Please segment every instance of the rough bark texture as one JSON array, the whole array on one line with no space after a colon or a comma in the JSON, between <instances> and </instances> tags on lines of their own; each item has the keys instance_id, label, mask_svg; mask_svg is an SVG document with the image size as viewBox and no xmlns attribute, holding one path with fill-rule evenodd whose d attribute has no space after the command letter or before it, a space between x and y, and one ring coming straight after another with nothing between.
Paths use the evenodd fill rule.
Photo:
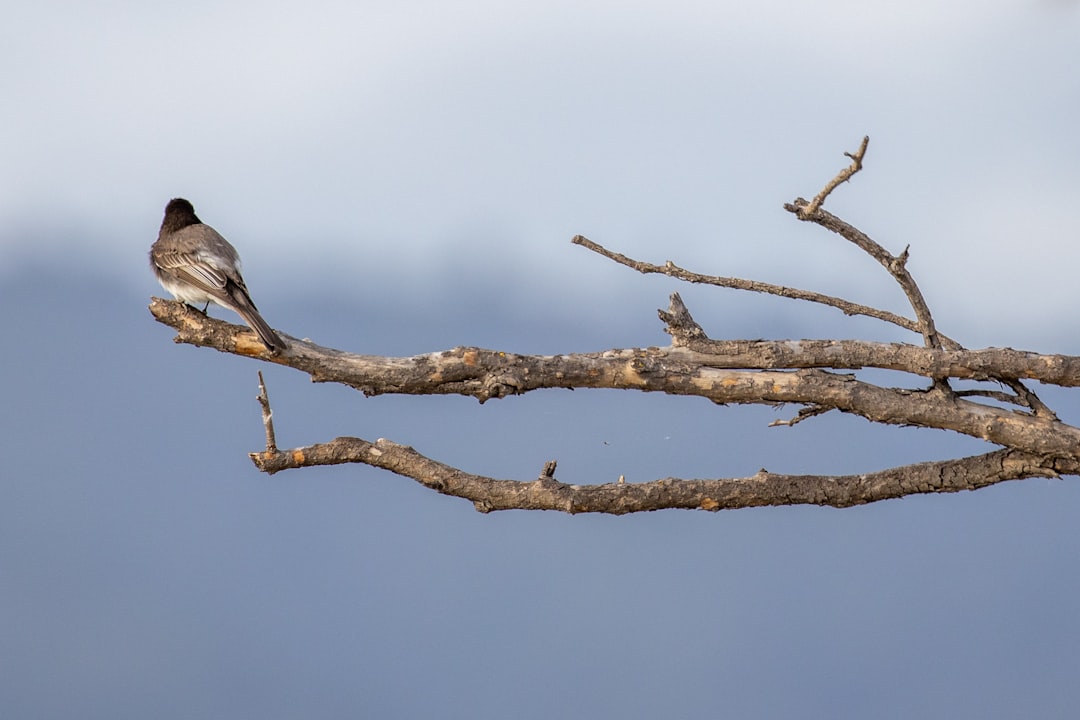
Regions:
<instances>
[{"instance_id":1,"label":"rough bark texture","mask_svg":"<svg viewBox=\"0 0 1080 720\"><path fill-rule=\"evenodd\" d=\"M507 509L556 510L573 514L591 512L620 514L667 509L719 510L760 506L810 504L840 508L914 494L971 490L1004 481L1030 477L1056 477L1062 473L1076 473L1080 463L1055 461L1008 449L962 459L922 463L862 475L826 476L773 474L763 470L748 478L710 479L685 479L667 478L644 483L566 484L554 479L552 470L532 481L496 479L471 474L420 455L415 449L380 438L374 442L351 437L339 437L330 442L287 451L251 453L252 461L263 471L271 474L285 469L358 462L386 469L410 478L442 494L469 499L481 513Z\"/></svg>"},{"instance_id":2,"label":"rough bark texture","mask_svg":"<svg viewBox=\"0 0 1080 720\"><path fill-rule=\"evenodd\" d=\"M868 141L864 140L851 162L810 203L800 198L784 207L801 220L814 223L850 241L878 260L904 291L916 317L912 319L826 295L749 280L702 275L668 264L656 265L632 259L578 236L571 241L642 273L663 273L689 281L773 294L835 307L846 313L868 315L921 334L923 345L845 340L715 340L708 338L676 293L660 316L673 340L670 346L548 356L523 355L466 346L405 358L356 355L289 337L286 350L272 357L249 329L211 318L180 303L154 298L150 308L155 318L179 331L175 340L296 368L318 382L338 382L371 395L388 393L474 396L481 402L543 388L611 388L701 396L720 404L800 404L796 417L775 424L793 424L832 410L855 414L877 423L937 428L979 438L1003 448L980 456L910 465L850 476L778 475L762 471L750 478L662 479L650 482L571 485L556 480L552 461L535 481L517 481L477 476L427 458L404 444L345 437L293 450L277 450L265 385L260 396L267 436L267 449L250 455L263 472L341 463L363 463L409 477L436 491L471 500L479 510L536 509L620 514L671 508L714 510L767 505L811 504L844 507L917 493L953 492L1015 479L1080 474L1080 428L1064 424L1023 381L1029 380L1071 388L1080 385L1080 358L997 348L968 350L938 331L920 289L906 269L908 250L893 256L863 232L820 208L830 192L861 169ZM908 373L924 388L883 387L860 380L847 371L876 367ZM992 387L960 391L951 389L950 379L996 382Z\"/></svg>"}]
</instances>

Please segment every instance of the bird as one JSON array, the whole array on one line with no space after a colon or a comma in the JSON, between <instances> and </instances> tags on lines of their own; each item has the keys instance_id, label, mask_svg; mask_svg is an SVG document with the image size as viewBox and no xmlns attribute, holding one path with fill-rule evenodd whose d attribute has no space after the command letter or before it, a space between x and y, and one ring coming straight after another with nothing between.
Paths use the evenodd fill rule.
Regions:
<instances>
[{"instance_id":1,"label":"bird","mask_svg":"<svg viewBox=\"0 0 1080 720\"><path fill-rule=\"evenodd\" d=\"M183 198L174 198L168 202L157 240L152 244L149 255L151 267L160 284L178 300L196 306L204 304L203 313L211 301L236 312L259 337L261 341L273 355L286 348L286 344L261 316L251 298L241 273L241 263L237 251L222 235L198 218L191 202Z\"/></svg>"}]
</instances>

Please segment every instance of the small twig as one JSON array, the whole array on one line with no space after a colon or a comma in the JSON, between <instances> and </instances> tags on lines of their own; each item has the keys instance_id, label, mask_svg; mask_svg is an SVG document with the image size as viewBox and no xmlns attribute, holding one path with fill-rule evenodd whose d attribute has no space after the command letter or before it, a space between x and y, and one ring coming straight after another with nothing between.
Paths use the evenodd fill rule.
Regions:
<instances>
[{"instance_id":1,"label":"small twig","mask_svg":"<svg viewBox=\"0 0 1080 720\"><path fill-rule=\"evenodd\" d=\"M1000 383L1010 388L1014 394L986 389L975 389L959 390L954 392L955 397L985 397L1006 404L1019 406L1031 410L1032 415L1055 421L1059 420L1054 411L1042 402L1035 393L1031 390L1019 379L995 379Z\"/></svg>"},{"instance_id":2,"label":"small twig","mask_svg":"<svg viewBox=\"0 0 1080 720\"><path fill-rule=\"evenodd\" d=\"M658 308L658 317L666 324L665 331L673 337L673 346L684 346L693 341L709 339L701 327L693 318L688 309L683 302L678 292L671 294L669 307L667 311Z\"/></svg>"},{"instance_id":3,"label":"small twig","mask_svg":"<svg viewBox=\"0 0 1080 720\"><path fill-rule=\"evenodd\" d=\"M552 460L545 463L539 478L542 479L553 479L557 465L557 461Z\"/></svg>"},{"instance_id":4,"label":"small twig","mask_svg":"<svg viewBox=\"0 0 1080 720\"><path fill-rule=\"evenodd\" d=\"M644 274L661 274L695 284L706 284L733 289L756 292L821 304L838 309L848 316L867 316L896 325L911 332L921 333L918 322L890 312L855 303L836 297L805 290L739 278L705 275L684 269L669 261L662 266L636 260L608 249L581 235L572 238L571 242L586 248L620 264ZM939 334L939 338L948 349L961 349L959 343Z\"/></svg>"},{"instance_id":5,"label":"small twig","mask_svg":"<svg viewBox=\"0 0 1080 720\"><path fill-rule=\"evenodd\" d=\"M1048 418L1056 421L1058 418L1051 408L1044 404L1038 396L1019 379L1007 379L1001 381L1011 389L1016 395L1021 404L1031 409L1034 415Z\"/></svg>"},{"instance_id":6,"label":"small twig","mask_svg":"<svg viewBox=\"0 0 1080 720\"><path fill-rule=\"evenodd\" d=\"M261 407L263 420L266 436L266 454L272 455L278 452L272 418L272 411L269 403L267 390L261 371L258 371L260 393L257 398Z\"/></svg>"},{"instance_id":7,"label":"small twig","mask_svg":"<svg viewBox=\"0 0 1080 720\"><path fill-rule=\"evenodd\" d=\"M981 397L1010 405L1014 405L1026 408L1030 408L1030 406L1024 398L1005 392L986 389L967 389L954 391L955 396L961 398Z\"/></svg>"},{"instance_id":8,"label":"small twig","mask_svg":"<svg viewBox=\"0 0 1080 720\"><path fill-rule=\"evenodd\" d=\"M814 198L806 208L806 212L811 215L817 212L828 196L841 184L848 181L855 174L861 170L864 157L868 147L869 137L865 135L859 148L854 154L845 151L844 155L852 160L852 164L839 172Z\"/></svg>"},{"instance_id":9,"label":"small twig","mask_svg":"<svg viewBox=\"0 0 1080 720\"><path fill-rule=\"evenodd\" d=\"M801 409L795 417L788 420L779 419L769 423L768 427L787 426L791 427L806 419L827 413L834 408L817 405Z\"/></svg>"}]
</instances>

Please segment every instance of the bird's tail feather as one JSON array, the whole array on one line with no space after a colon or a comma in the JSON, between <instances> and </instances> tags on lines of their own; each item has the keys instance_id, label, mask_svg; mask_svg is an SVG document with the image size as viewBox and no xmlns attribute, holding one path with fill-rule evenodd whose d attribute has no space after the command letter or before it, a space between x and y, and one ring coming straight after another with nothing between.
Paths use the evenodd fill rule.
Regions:
<instances>
[{"instance_id":1,"label":"bird's tail feather","mask_svg":"<svg viewBox=\"0 0 1080 720\"><path fill-rule=\"evenodd\" d=\"M286 348L285 342L280 337L266 322L259 313L245 292L240 291L233 294L234 309L256 333L269 351L277 352Z\"/></svg>"}]
</instances>

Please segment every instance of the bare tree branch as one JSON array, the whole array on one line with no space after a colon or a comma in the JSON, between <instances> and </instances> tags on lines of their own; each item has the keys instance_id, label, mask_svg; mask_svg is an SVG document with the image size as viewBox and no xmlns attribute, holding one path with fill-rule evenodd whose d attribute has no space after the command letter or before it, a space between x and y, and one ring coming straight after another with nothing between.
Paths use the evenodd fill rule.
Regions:
<instances>
[{"instance_id":1,"label":"bare tree branch","mask_svg":"<svg viewBox=\"0 0 1080 720\"><path fill-rule=\"evenodd\" d=\"M862 169L862 164L868 147L869 137L865 135L859 148L854 154L845 151L844 155L852 160L851 166L843 169L830 181L826 185L811 202L806 209L807 214L812 215L822 206L826 198L841 184L847 181Z\"/></svg>"},{"instance_id":2,"label":"bare tree branch","mask_svg":"<svg viewBox=\"0 0 1080 720\"><path fill-rule=\"evenodd\" d=\"M1080 467L1076 461L1056 461L1013 450L1001 450L969 458L915 464L867 474L834 476L772 474L763 470L751 477L718 479L662 479L642 483L568 484L555 480L552 473L531 481L497 479L468 473L426 457L410 447L381 438L373 442L353 437L339 437L330 442L274 453L250 453L250 457L260 470L271 474L288 469L347 463L362 463L408 477L440 493L470 500L481 513L499 510L555 510L573 514L591 512L617 515L665 509L719 510L772 505L812 504L840 508L914 494L972 490L1004 481L1032 477L1058 477L1059 473L1077 473Z\"/></svg>"},{"instance_id":3,"label":"bare tree branch","mask_svg":"<svg viewBox=\"0 0 1080 720\"><path fill-rule=\"evenodd\" d=\"M546 388L613 388L705 397L719 404L810 404L856 414L874 422L946 429L1031 453L1063 457L1080 457L1080 430L1060 422L968 401L938 389L927 391L880 387L846 376L815 369L789 370L729 370L716 367L715 355L704 357L686 348L649 348L551 356L530 356L473 348L461 348L409 358L384 358L351 355L293 339L287 351L270 359L309 372L315 381L336 381L357 388L370 395L387 392L414 394L462 394L484 400ZM177 303L158 301L155 306L177 308ZM218 337L223 329L217 328L202 340ZM921 349L932 356L950 352ZM203 323L227 325L220 321L204 318ZM184 321L184 331L191 331L191 321ZM963 357L969 351L951 351Z\"/></svg>"},{"instance_id":4,"label":"bare tree branch","mask_svg":"<svg viewBox=\"0 0 1080 720\"><path fill-rule=\"evenodd\" d=\"M153 298L149 310L158 321L177 330L175 341L271 362L309 373L315 382L337 382L371 394L462 394L485 400L541 388L560 387L624 387L615 383L624 364L642 355L721 369L780 369L831 368L842 370L877 368L900 371L924 377L942 376L972 380L1027 379L1064 387L1080 387L1080 356L1045 354L1007 348L967 350L936 350L903 343L883 343L852 340L716 340L705 338L688 340L682 346L667 348L636 348L567 355L535 356L471 347L461 347L410 357L389 357L354 354L322 346L278 332L289 339L290 350L272 358L247 328L206 316L178 301ZM596 363L602 374L595 378L592 362Z\"/></svg>"},{"instance_id":5,"label":"bare tree branch","mask_svg":"<svg viewBox=\"0 0 1080 720\"><path fill-rule=\"evenodd\" d=\"M791 427L807 419L827 413L834 408L819 406L809 406L799 410L797 414L794 418L787 420L778 419L770 423L768 427L775 427L786 426Z\"/></svg>"},{"instance_id":6,"label":"bare tree branch","mask_svg":"<svg viewBox=\"0 0 1080 720\"><path fill-rule=\"evenodd\" d=\"M891 312L848 301L844 299L811 291L740 278L705 275L687 270L669 261L661 266L633 259L608 249L582 235L577 235L570 241L618 263L644 274L661 274L695 284L706 284L727 288L773 295L820 304L835 308L849 316L861 315L887 322L916 333L922 333L918 322ZM947 347L960 349L959 343L939 335Z\"/></svg>"},{"instance_id":7,"label":"bare tree branch","mask_svg":"<svg viewBox=\"0 0 1080 720\"><path fill-rule=\"evenodd\" d=\"M907 248L898 256L894 256L863 232L824 210L819 208L812 214L807 213L810 206L803 198L797 198L793 203L785 204L784 208L802 220L815 223L840 235L853 243L873 257L889 272L898 283L907 297L916 315L919 331L923 335L925 346L932 348L941 348L944 341L937 331L928 306L917 284L906 268L909 253Z\"/></svg>"},{"instance_id":8,"label":"bare tree branch","mask_svg":"<svg viewBox=\"0 0 1080 720\"><path fill-rule=\"evenodd\" d=\"M743 279L701 275L669 263L659 266L631 259L577 235L573 242L641 273L659 273L687 281L779 295L837 307L847 314L871 316L922 334L924 346L844 340L711 340L675 292L667 310L657 311L673 341L669 346L547 356L523 355L468 346L404 358L355 355L291 337L285 352L271 356L249 329L211 318L180 303L154 299L150 308L155 318L179 331L175 340L272 362L308 373L315 382L338 382L368 394L462 394L484 401L544 388L612 388L704 397L718 404L798 405L797 415L771 424L789 426L833 410L858 415L878 424L940 428L983 440L1003 448L980 456L908 465L866 474L842 476L782 475L762 471L752 477L709 480L664 479L641 483L614 482L596 485L570 485L555 479L556 461L548 462L534 481L501 480L471 474L423 456L411 448L382 439L373 442L349 437L287 451L277 450L267 391L260 372L260 401L267 438L266 451L250 455L263 472L357 461L407 476L439 492L472 500L478 510L535 509L619 514L668 508L718 509L766 505L813 504L843 507L911 494L972 489L1011 479L1080 474L1080 429L1064 423L1022 380L1027 379L1068 387L1080 386L1080 358L996 348L969 350L938 332L923 294L906 267L908 250L895 257L863 232L821 208L831 192L861 170L869 139L865 137L850 166L840 171L810 203L800 198L784 207L802 221L813 222L845 238L876 259L905 291L916 320L830 296ZM864 368L893 370L933 380L930 388L883 387L840 372ZM950 378L1001 383L997 388L951 389Z\"/></svg>"},{"instance_id":9,"label":"bare tree branch","mask_svg":"<svg viewBox=\"0 0 1080 720\"><path fill-rule=\"evenodd\" d=\"M1041 401L1035 393L1031 390L1020 380L1016 378L1004 378L1000 381L1014 391L1016 398L1016 402L1021 405L1029 408L1038 416L1045 417L1051 420L1058 420L1057 415L1046 405Z\"/></svg>"},{"instance_id":10,"label":"bare tree branch","mask_svg":"<svg viewBox=\"0 0 1080 720\"><path fill-rule=\"evenodd\" d=\"M272 454L277 452L275 433L273 425L272 414L265 382L261 370L258 373L260 393L257 398L261 406L263 422L266 436L266 452Z\"/></svg>"},{"instance_id":11,"label":"bare tree branch","mask_svg":"<svg viewBox=\"0 0 1080 720\"><path fill-rule=\"evenodd\" d=\"M869 139L867 135L863 140L858 151L844 154L852 160L852 164L836 175L810 203L799 197L792 204L785 204L784 208L801 220L814 222L838 234L848 240L873 257L894 277L905 293L915 313L918 326L927 347L942 348L942 340L937 332L928 306L914 279L906 269L909 247L898 256L894 256L863 232L822 209L821 205L833 190L861 170Z\"/></svg>"}]
</instances>

